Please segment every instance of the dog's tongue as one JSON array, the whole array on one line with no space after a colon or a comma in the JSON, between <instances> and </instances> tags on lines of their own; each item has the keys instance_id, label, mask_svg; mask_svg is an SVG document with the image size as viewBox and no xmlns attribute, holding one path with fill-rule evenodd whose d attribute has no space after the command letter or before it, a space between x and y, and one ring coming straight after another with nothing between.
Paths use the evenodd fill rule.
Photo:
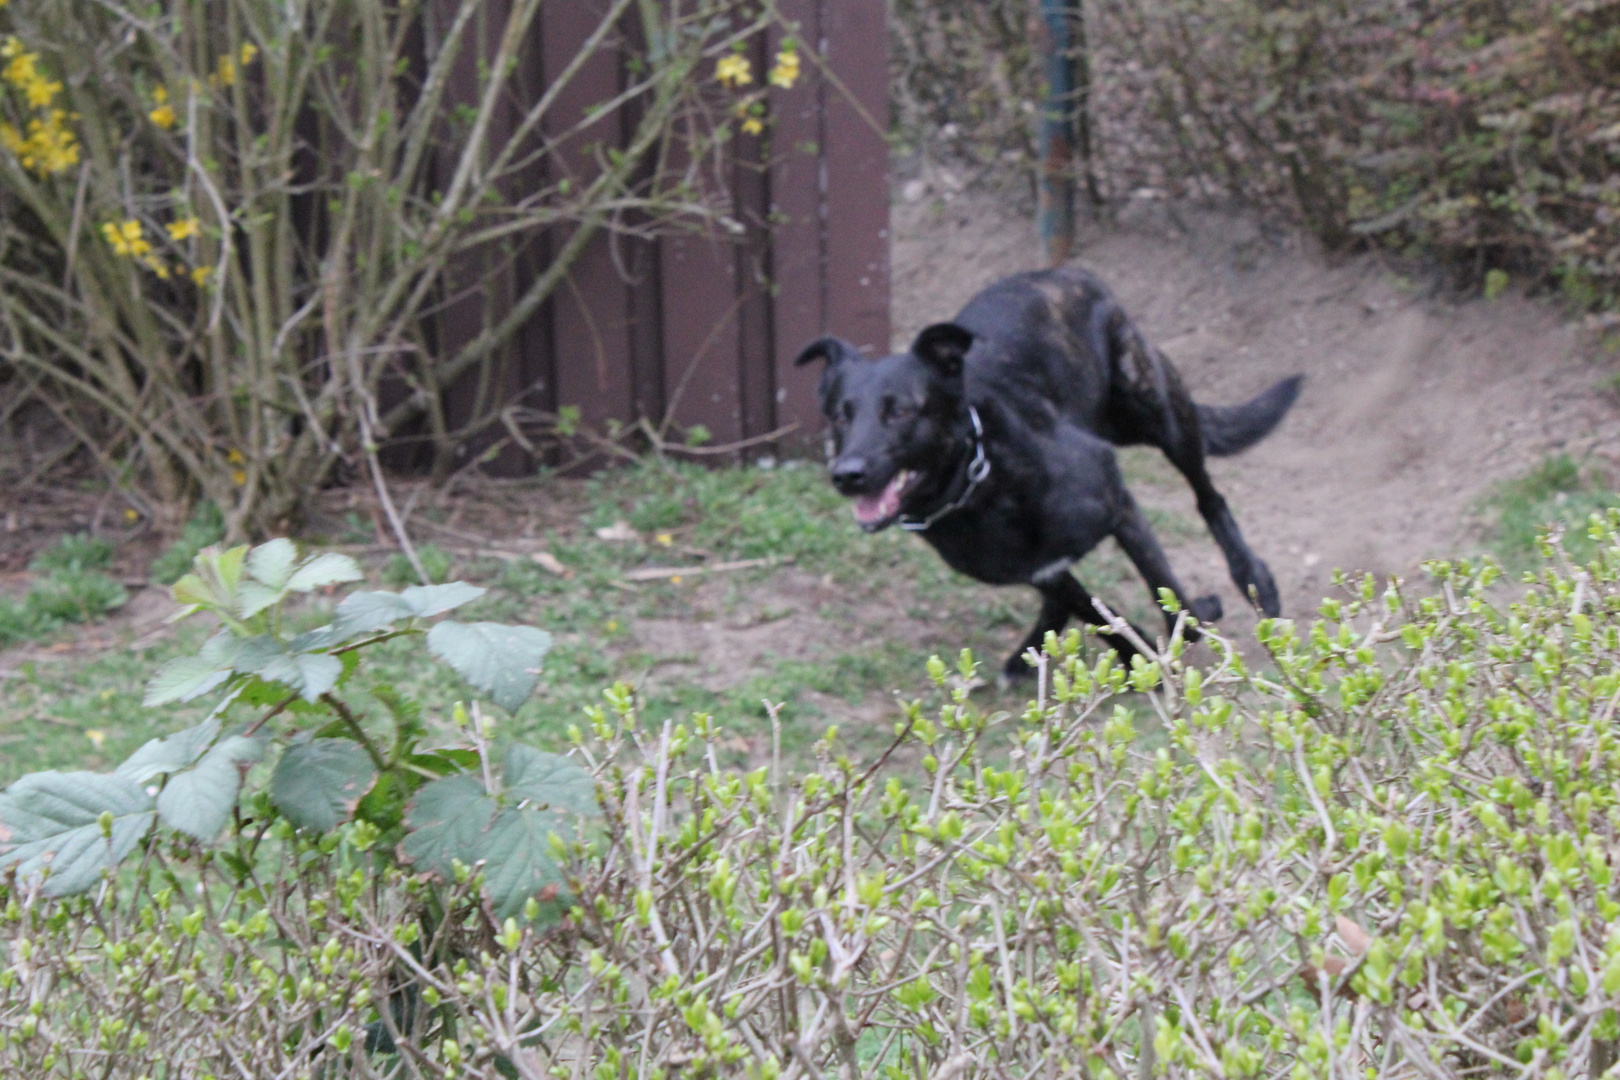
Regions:
<instances>
[{"instance_id":1,"label":"dog's tongue","mask_svg":"<svg viewBox=\"0 0 1620 1080\"><path fill-rule=\"evenodd\" d=\"M879 494L856 496L853 506L854 515L858 523L865 525L883 521L899 513L901 493L911 476L909 471L902 471L896 474Z\"/></svg>"}]
</instances>

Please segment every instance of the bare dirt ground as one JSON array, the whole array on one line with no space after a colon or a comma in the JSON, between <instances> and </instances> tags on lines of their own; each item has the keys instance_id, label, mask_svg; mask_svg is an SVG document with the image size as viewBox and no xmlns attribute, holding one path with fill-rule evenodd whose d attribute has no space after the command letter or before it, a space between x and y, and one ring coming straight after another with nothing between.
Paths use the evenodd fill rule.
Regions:
<instances>
[{"instance_id":1,"label":"bare dirt ground","mask_svg":"<svg viewBox=\"0 0 1620 1080\"><path fill-rule=\"evenodd\" d=\"M1479 549L1478 505L1496 483L1527 471L1553 452L1591 463L1612 477L1620 457L1620 399L1600 386L1616 365L1550 303L1509 292L1491 301L1434 298L1373 255L1326 261L1295 237L1264 230L1251 218L1136 203L1111 228L1091 228L1081 239L1076 260L1101 273L1149 336L1175 361L1198 401L1236 404L1294 372L1307 375L1301 398L1278 432L1237 458L1212 460L1212 472L1252 545L1270 563L1283 594L1285 615L1308 617L1328 592L1333 568L1411 576L1422 560ZM894 343L901 349L920 326L949 317L979 288L1000 276L1039 266L1040 248L1032 221L991 198L961 196L942 201L911 186L894 210ZM1244 634L1254 625L1209 537L1164 538L1173 562L1193 593L1218 591L1225 601L1227 633ZM1189 489L1156 452L1134 450L1126 466L1140 501L1197 520Z\"/></svg>"}]
</instances>

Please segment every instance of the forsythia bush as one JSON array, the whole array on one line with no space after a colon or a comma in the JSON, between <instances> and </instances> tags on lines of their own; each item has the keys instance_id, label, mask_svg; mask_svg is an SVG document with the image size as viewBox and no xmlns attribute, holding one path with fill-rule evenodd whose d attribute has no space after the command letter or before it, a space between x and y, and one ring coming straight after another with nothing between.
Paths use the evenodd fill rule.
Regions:
<instances>
[{"instance_id":1,"label":"forsythia bush","mask_svg":"<svg viewBox=\"0 0 1620 1080\"><path fill-rule=\"evenodd\" d=\"M378 445L408 437L442 472L467 459L534 382L515 370L514 345L587 247L608 232L644 236L737 223L730 218L728 136L764 129L769 91L738 52L775 22L773 7L748 0L606 1L584 13L578 54L536 80L542 0L374 3L327 0L63 4L50 0L0 3L0 386L41 401L139 510L176 533L194 503L213 503L232 538L281 530L322 484L377 468ZM612 98L581 110L578 85L607 64L624 75ZM764 80L785 90L799 77L799 54L788 38ZM476 329L452 336L433 320L453 307Z\"/></svg>"},{"instance_id":2,"label":"forsythia bush","mask_svg":"<svg viewBox=\"0 0 1620 1080\"><path fill-rule=\"evenodd\" d=\"M1588 566L1567 565L1556 548L1518 601L1507 600L1492 565L1434 564L1432 589L1358 582L1307 631L1273 620L1259 632L1273 662L1257 670L1216 637L1212 662L1194 667L1177 637L1151 662L1082 659L1078 634L1046 642L1041 693L1019 714L980 712L964 688L974 664L929 666L946 702L936 713L909 706L890 750L875 762L850 761L830 730L809 772L725 769L713 724L640 716L632 689L616 686L575 737L574 763L593 774L604 825L549 841L560 876L513 908L507 859L445 860L431 873L386 850L389 828L350 790L330 822L293 827L273 790L235 806L220 841L157 826L130 850L123 872L85 881L80 895L52 899L53 873L14 871L0 895L0 1066L8 1076L158 1076L1025 1077L1422 1078L1614 1076L1620 1028L1620 885L1613 872L1620 827L1620 511L1591 526L1602 551ZM434 753L469 770L460 786L495 785L487 727L472 725ZM430 845L478 845L487 808L458 825L417 798L406 828L435 829ZM362 592L349 615L411 607ZM313 722L292 711L271 719L280 739ZM23 781L0 797L0 820L25 828L14 814ZM531 812L554 798L539 790L503 813Z\"/></svg>"}]
</instances>

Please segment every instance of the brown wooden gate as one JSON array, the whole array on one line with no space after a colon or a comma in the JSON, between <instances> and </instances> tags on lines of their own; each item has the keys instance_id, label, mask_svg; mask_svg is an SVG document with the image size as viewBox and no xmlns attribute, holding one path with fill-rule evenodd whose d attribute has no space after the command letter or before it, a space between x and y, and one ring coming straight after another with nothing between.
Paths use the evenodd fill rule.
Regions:
<instances>
[{"instance_id":1,"label":"brown wooden gate","mask_svg":"<svg viewBox=\"0 0 1620 1080\"><path fill-rule=\"evenodd\" d=\"M731 444L791 428L779 438L751 447L748 457L810 446L821 424L814 393L818 370L793 368L792 360L809 340L830 332L871 350L886 351L890 331L885 0L778 0L785 21L796 26L804 76L789 90L772 90L768 139L737 135L730 172L734 214L745 230L738 236L675 235L647 241L598 237L575 265L569 282L537 313L501 365L501 393L510 401L550 413L572 406L598 431L613 421L670 420L676 433L701 424L713 444ZM542 6L531 62L539 80L571 59L600 17L601 0L555 0ZM621 91L626 56L603 52L593 57L556 112L574 116ZM469 298L439 313L434 333L447 346L478 333L488 298ZM536 237L512 273L537 273L561 238ZM508 474L533 469L528 455L508 451L492 465ZM765 73L779 41L755 41L752 70ZM456 405L490 389L459 386L450 391L450 413L464 412Z\"/></svg>"}]
</instances>

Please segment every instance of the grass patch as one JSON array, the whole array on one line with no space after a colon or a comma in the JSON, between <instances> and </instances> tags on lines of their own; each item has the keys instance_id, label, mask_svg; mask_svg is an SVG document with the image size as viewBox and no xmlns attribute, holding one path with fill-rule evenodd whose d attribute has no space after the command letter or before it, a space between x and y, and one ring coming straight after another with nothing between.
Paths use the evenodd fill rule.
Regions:
<instances>
[{"instance_id":1,"label":"grass patch","mask_svg":"<svg viewBox=\"0 0 1620 1080\"><path fill-rule=\"evenodd\" d=\"M1565 550L1575 562L1588 562L1595 553L1595 545L1586 532L1589 516L1620 504L1620 496L1609 489L1606 479L1590 469L1584 469L1568 455L1551 456L1525 476L1502 483L1487 498L1482 509L1489 522L1491 548L1504 565L1513 569L1525 569L1537 560L1537 540L1551 528L1563 529Z\"/></svg>"},{"instance_id":2,"label":"grass patch","mask_svg":"<svg viewBox=\"0 0 1620 1080\"><path fill-rule=\"evenodd\" d=\"M22 601L0 598L0 647L30 640L50 638L68 624L91 622L126 603L129 595L121 584L104 572L112 562L113 548L108 541L85 534L65 536L32 560L29 568L38 576Z\"/></svg>"}]
</instances>

